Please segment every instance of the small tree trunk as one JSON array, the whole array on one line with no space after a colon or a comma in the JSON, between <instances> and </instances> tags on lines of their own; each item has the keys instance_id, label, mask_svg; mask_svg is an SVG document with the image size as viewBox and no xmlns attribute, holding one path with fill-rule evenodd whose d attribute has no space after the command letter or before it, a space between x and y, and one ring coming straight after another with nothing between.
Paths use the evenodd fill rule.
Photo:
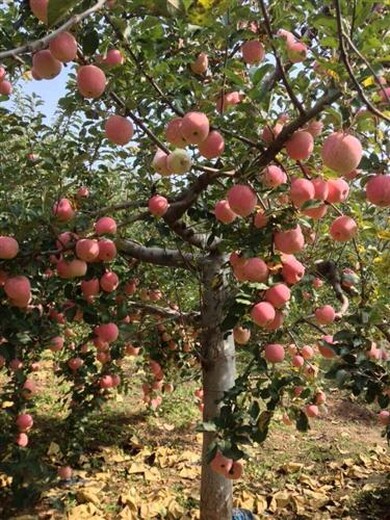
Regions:
<instances>
[{"instance_id":1,"label":"small tree trunk","mask_svg":"<svg viewBox=\"0 0 390 520\"><path fill-rule=\"evenodd\" d=\"M222 267L224 257L211 255L206 262L203 269L202 336L202 353L204 404L203 421L210 421L218 415L220 406L215 402L222 397L224 392L231 388L234 384L235 376L235 350L233 338L231 334L224 341L220 326L224 317L223 306L226 300L226 289ZM203 437L200 520L232 520L232 481L227 479L211 470L206 458L209 447L215 438L215 433L205 432Z\"/></svg>"}]
</instances>

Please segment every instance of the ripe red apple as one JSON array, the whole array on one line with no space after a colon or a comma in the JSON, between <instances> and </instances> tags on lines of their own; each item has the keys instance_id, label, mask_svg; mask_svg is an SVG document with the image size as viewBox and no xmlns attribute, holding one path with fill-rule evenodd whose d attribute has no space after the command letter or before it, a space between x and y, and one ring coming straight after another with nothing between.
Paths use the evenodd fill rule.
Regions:
<instances>
[{"instance_id":1,"label":"ripe red apple","mask_svg":"<svg viewBox=\"0 0 390 520\"><path fill-rule=\"evenodd\" d=\"M328 206L324 204L319 205L319 206L311 208L307 208L303 210L302 211L303 214L313 219L314 220L318 220L324 217L326 214L328 210Z\"/></svg>"},{"instance_id":2,"label":"ripe red apple","mask_svg":"<svg viewBox=\"0 0 390 520\"><path fill-rule=\"evenodd\" d=\"M116 67L123 64L124 62L124 57L119 49L110 49L102 60L103 64L110 68Z\"/></svg>"},{"instance_id":3,"label":"ripe red apple","mask_svg":"<svg viewBox=\"0 0 390 520\"><path fill-rule=\"evenodd\" d=\"M319 414L319 410L317 405L313 404L310 404L305 407L304 411L307 416L307 417L312 418L317 417Z\"/></svg>"},{"instance_id":4,"label":"ripe red apple","mask_svg":"<svg viewBox=\"0 0 390 520\"><path fill-rule=\"evenodd\" d=\"M380 423L386 426L390 424L390 412L386 410L381 410L378 414L378 419Z\"/></svg>"},{"instance_id":5,"label":"ripe red apple","mask_svg":"<svg viewBox=\"0 0 390 520\"><path fill-rule=\"evenodd\" d=\"M182 118L181 127L181 132L187 143L197 145L203 142L208 136L210 127L208 118L204 113L198 112L189 112Z\"/></svg>"},{"instance_id":6,"label":"ripe red apple","mask_svg":"<svg viewBox=\"0 0 390 520\"><path fill-rule=\"evenodd\" d=\"M241 51L243 59L245 63L250 65L260 63L264 58L265 54L265 50L263 44L258 40L250 40L243 43L241 47Z\"/></svg>"},{"instance_id":7,"label":"ripe red apple","mask_svg":"<svg viewBox=\"0 0 390 520\"><path fill-rule=\"evenodd\" d=\"M49 0L29 0L29 5L32 12L39 20L45 23L47 23L47 12L48 4Z\"/></svg>"},{"instance_id":8,"label":"ripe red apple","mask_svg":"<svg viewBox=\"0 0 390 520\"><path fill-rule=\"evenodd\" d=\"M328 324L333 322L335 318L336 314L334 309L332 306L328 305L323 305L325 306L320 307L315 310L315 317L317 321L321 324Z\"/></svg>"},{"instance_id":9,"label":"ripe red apple","mask_svg":"<svg viewBox=\"0 0 390 520\"><path fill-rule=\"evenodd\" d=\"M214 212L216 219L225 224L229 224L234 221L237 217L237 214L232 211L230 207L229 202L226 200L221 200L216 203L214 208Z\"/></svg>"},{"instance_id":10,"label":"ripe red apple","mask_svg":"<svg viewBox=\"0 0 390 520\"><path fill-rule=\"evenodd\" d=\"M322 147L321 153L324 164L329 168L341 175L347 174L359 166L362 156L362 146L359 140L353 136L342 132L335 132L326 138Z\"/></svg>"},{"instance_id":11,"label":"ripe red apple","mask_svg":"<svg viewBox=\"0 0 390 520\"><path fill-rule=\"evenodd\" d=\"M78 370L84 363L84 362L81 358L77 357L76 357L68 360L68 365L71 370L74 371Z\"/></svg>"},{"instance_id":12,"label":"ripe red apple","mask_svg":"<svg viewBox=\"0 0 390 520\"><path fill-rule=\"evenodd\" d=\"M305 360L304 359L301 355L295 355L294 357L293 355L292 362L293 366L297 368L301 368L304 364Z\"/></svg>"},{"instance_id":13,"label":"ripe red apple","mask_svg":"<svg viewBox=\"0 0 390 520\"><path fill-rule=\"evenodd\" d=\"M336 357L336 353L331 347L326 344L319 343L318 346L319 351L322 356L328 359L330 359ZM322 339L322 341L331 345L333 342L333 337L331 336L324 336L320 339Z\"/></svg>"},{"instance_id":14,"label":"ripe red apple","mask_svg":"<svg viewBox=\"0 0 390 520\"><path fill-rule=\"evenodd\" d=\"M301 349L300 352L301 356L306 360L312 359L314 355L314 351L312 347L308 345L304 345Z\"/></svg>"},{"instance_id":15,"label":"ripe red apple","mask_svg":"<svg viewBox=\"0 0 390 520\"><path fill-rule=\"evenodd\" d=\"M134 132L134 128L132 122L125 117L115 114L110 116L105 123L105 135L108 140L113 143L119 145L124 145L128 144L131 140L133 136Z\"/></svg>"},{"instance_id":16,"label":"ripe red apple","mask_svg":"<svg viewBox=\"0 0 390 520\"><path fill-rule=\"evenodd\" d=\"M90 98L97 98L101 96L105 90L106 86L106 77L103 71L99 68L94 65L84 65L79 68L77 72L77 85L80 93L83 97Z\"/></svg>"},{"instance_id":17,"label":"ripe red apple","mask_svg":"<svg viewBox=\"0 0 390 520\"><path fill-rule=\"evenodd\" d=\"M275 125L274 127L269 126L265 126L262 132L262 138L264 142L268 145L272 143L283 129L284 124L282 121L278 121Z\"/></svg>"},{"instance_id":18,"label":"ripe red apple","mask_svg":"<svg viewBox=\"0 0 390 520\"><path fill-rule=\"evenodd\" d=\"M328 182L328 194L325 200L330 203L339 203L343 202L348 198L349 192L349 187L344 179L330 179Z\"/></svg>"},{"instance_id":19,"label":"ripe red apple","mask_svg":"<svg viewBox=\"0 0 390 520\"><path fill-rule=\"evenodd\" d=\"M165 137L168 142L172 145L178 148L184 148L187 144L187 142L183 136L181 131L183 118L177 117L168 122L165 131Z\"/></svg>"},{"instance_id":20,"label":"ripe red apple","mask_svg":"<svg viewBox=\"0 0 390 520\"><path fill-rule=\"evenodd\" d=\"M54 57L48 49L39 51L33 55L32 63L33 69L40 78L45 79L51 79L59 75L62 69L62 63Z\"/></svg>"},{"instance_id":21,"label":"ripe red apple","mask_svg":"<svg viewBox=\"0 0 390 520\"><path fill-rule=\"evenodd\" d=\"M58 475L58 477L62 480L70 480L72 476L72 468L69 466L61 466L63 467L59 467L57 471Z\"/></svg>"},{"instance_id":22,"label":"ripe red apple","mask_svg":"<svg viewBox=\"0 0 390 520\"><path fill-rule=\"evenodd\" d=\"M316 406L317 405L321 405L325 404L326 400L326 394L321 390L317 392L316 391L314 398Z\"/></svg>"},{"instance_id":23,"label":"ripe red apple","mask_svg":"<svg viewBox=\"0 0 390 520\"><path fill-rule=\"evenodd\" d=\"M303 178L297 178L291 181L291 186L289 195L291 200L296 207L300 208L304 203L314 199L315 197L315 188L313 184L310 180Z\"/></svg>"},{"instance_id":24,"label":"ripe red apple","mask_svg":"<svg viewBox=\"0 0 390 520\"><path fill-rule=\"evenodd\" d=\"M81 290L83 294L84 297L88 300L99 294L100 290L100 286L99 281L96 277L92 279L88 280L82 280L81 283Z\"/></svg>"},{"instance_id":25,"label":"ripe red apple","mask_svg":"<svg viewBox=\"0 0 390 520\"><path fill-rule=\"evenodd\" d=\"M229 189L227 195L227 199L229 203L231 209L238 215L245 217L249 216L255 208L257 203L257 195L249 186L245 185L238 184Z\"/></svg>"},{"instance_id":26,"label":"ripe red apple","mask_svg":"<svg viewBox=\"0 0 390 520\"><path fill-rule=\"evenodd\" d=\"M28 435L27 434L22 432L23 433L18 433L15 438L15 441L18 446L23 448L27 446L29 441Z\"/></svg>"},{"instance_id":27,"label":"ripe red apple","mask_svg":"<svg viewBox=\"0 0 390 520\"><path fill-rule=\"evenodd\" d=\"M314 178L311 182L314 188L314 199L319 200L326 200L328 196L329 192L329 186L328 182L324 179L320 177Z\"/></svg>"},{"instance_id":28,"label":"ripe red apple","mask_svg":"<svg viewBox=\"0 0 390 520\"><path fill-rule=\"evenodd\" d=\"M329 232L334 241L343 242L350 240L357 234L358 228L356 222L351 218L345 215L335 218L331 226Z\"/></svg>"},{"instance_id":29,"label":"ripe red apple","mask_svg":"<svg viewBox=\"0 0 390 520\"><path fill-rule=\"evenodd\" d=\"M273 331L278 329L282 327L284 320L284 316L282 312L276 309L275 314L275 318L270 322L265 325L264 324L264 329L268 331Z\"/></svg>"},{"instance_id":30,"label":"ripe red apple","mask_svg":"<svg viewBox=\"0 0 390 520\"><path fill-rule=\"evenodd\" d=\"M94 332L99 338L108 343L110 343L114 342L118 339L119 335L119 330L116 324L114 323L109 323L105 324L102 324L96 327L95 326Z\"/></svg>"},{"instance_id":31,"label":"ripe red apple","mask_svg":"<svg viewBox=\"0 0 390 520\"><path fill-rule=\"evenodd\" d=\"M169 207L169 205L168 201L165 197L156 194L148 200L148 208L151 214L159 217L164 215L167 211Z\"/></svg>"},{"instance_id":32,"label":"ripe red apple","mask_svg":"<svg viewBox=\"0 0 390 520\"><path fill-rule=\"evenodd\" d=\"M258 283L264 282L267 280L269 272L267 264L261 259L257 257L253 257L255 258L250 258L243 263L242 268L242 273L245 279L251 282L260 282Z\"/></svg>"},{"instance_id":33,"label":"ripe red apple","mask_svg":"<svg viewBox=\"0 0 390 520\"><path fill-rule=\"evenodd\" d=\"M8 260L12 259L16 257L19 251L19 245L17 241L13 237L7 236L0 236L0 259L4 260L4 259Z\"/></svg>"},{"instance_id":34,"label":"ripe red apple","mask_svg":"<svg viewBox=\"0 0 390 520\"><path fill-rule=\"evenodd\" d=\"M258 325L262 327L274 320L276 314L273 306L268 302L261 302L253 306L251 313L251 317L254 322Z\"/></svg>"},{"instance_id":35,"label":"ripe red apple","mask_svg":"<svg viewBox=\"0 0 390 520\"><path fill-rule=\"evenodd\" d=\"M111 240L107 239L100 239L98 243L99 245L99 251L98 260L101 261L105 262L109 262L114 260L117 254L117 251L115 243Z\"/></svg>"},{"instance_id":36,"label":"ripe red apple","mask_svg":"<svg viewBox=\"0 0 390 520\"><path fill-rule=\"evenodd\" d=\"M274 240L275 248L279 251L286 254L293 254L298 252L302 250L304 246L305 242L301 228L298 224L295 228L284 231L280 231L276 232L274 236Z\"/></svg>"},{"instance_id":37,"label":"ripe red apple","mask_svg":"<svg viewBox=\"0 0 390 520\"><path fill-rule=\"evenodd\" d=\"M65 198L63 198L56 202L53 206L52 210L55 217L59 220L63 222L69 221L74 218L75 212L70 201Z\"/></svg>"},{"instance_id":38,"label":"ripe red apple","mask_svg":"<svg viewBox=\"0 0 390 520\"><path fill-rule=\"evenodd\" d=\"M221 156L224 151L225 145L224 140L221 134L215 130L211 130L205 140L198 145L198 149L200 154L207 159L212 159Z\"/></svg>"},{"instance_id":39,"label":"ripe red apple","mask_svg":"<svg viewBox=\"0 0 390 520\"><path fill-rule=\"evenodd\" d=\"M152 166L154 170L158 173L163 176L168 176L172 173L168 167L167 161L168 157L168 153L167 155L163 150L159 149L157 149L157 150L152 161Z\"/></svg>"},{"instance_id":40,"label":"ripe red apple","mask_svg":"<svg viewBox=\"0 0 390 520\"><path fill-rule=\"evenodd\" d=\"M98 382L100 388L105 389L113 388L113 380L111 375L107 374L101 377Z\"/></svg>"},{"instance_id":41,"label":"ripe red apple","mask_svg":"<svg viewBox=\"0 0 390 520\"><path fill-rule=\"evenodd\" d=\"M291 296L291 292L287 285L282 283L278 283L270 288L265 292L264 299L273 305L277 309L282 307L289 301Z\"/></svg>"},{"instance_id":42,"label":"ripe red apple","mask_svg":"<svg viewBox=\"0 0 390 520\"><path fill-rule=\"evenodd\" d=\"M226 110L235 105L240 103L242 101L243 97L239 92L235 91L233 92L225 93L222 97L222 95L218 97L217 101L216 106L217 111L221 113L226 112Z\"/></svg>"},{"instance_id":43,"label":"ripe red apple","mask_svg":"<svg viewBox=\"0 0 390 520\"><path fill-rule=\"evenodd\" d=\"M26 413L22 413L17 416L16 420L16 424L20 431L25 432L32 428L34 422L32 417L31 415Z\"/></svg>"},{"instance_id":44,"label":"ripe red apple","mask_svg":"<svg viewBox=\"0 0 390 520\"><path fill-rule=\"evenodd\" d=\"M12 85L9 81L5 80L2 80L0 83L0 95L2 95L9 96L12 92L13 90Z\"/></svg>"},{"instance_id":45,"label":"ripe red apple","mask_svg":"<svg viewBox=\"0 0 390 520\"><path fill-rule=\"evenodd\" d=\"M265 186L269 188L274 188L279 186L287 182L287 175L282 169L275 165L271 165L266 167L262 174L262 181Z\"/></svg>"},{"instance_id":46,"label":"ripe red apple","mask_svg":"<svg viewBox=\"0 0 390 520\"><path fill-rule=\"evenodd\" d=\"M283 255L282 260L282 269L281 273L283 278L284 278L285 282L291 285L298 283L303 277L305 273L305 268L302 263L297 260L293 255Z\"/></svg>"},{"instance_id":47,"label":"ripe red apple","mask_svg":"<svg viewBox=\"0 0 390 520\"><path fill-rule=\"evenodd\" d=\"M239 462L234 460L231 469L227 472L226 477L227 478L231 480L236 480L240 478L242 476L243 472L243 465Z\"/></svg>"},{"instance_id":48,"label":"ripe red apple","mask_svg":"<svg viewBox=\"0 0 390 520\"><path fill-rule=\"evenodd\" d=\"M24 276L16 276L7 278L4 285L4 290L6 294L9 299L11 304L17 307L26 307L30 300L31 296L31 286L28 278Z\"/></svg>"},{"instance_id":49,"label":"ripe red apple","mask_svg":"<svg viewBox=\"0 0 390 520\"><path fill-rule=\"evenodd\" d=\"M97 235L111 234L115 234L117 231L117 226L116 222L113 218L109 217L100 217L95 224L95 231Z\"/></svg>"},{"instance_id":50,"label":"ripe red apple","mask_svg":"<svg viewBox=\"0 0 390 520\"><path fill-rule=\"evenodd\" d=\"M323 124L321 121L317 120L313 120L309 122L305 130L309 132L314 137L312 138L318 137L321 133L323 128Z\"/></svg>"},{"instance_id":51,"label":"ripe red apple","mask_svg":"<svg viewBox=\"0 0 390 520\"><path fill-rule=\"evenodd\" d=\"M233 465L233 460L224 456L221 452L217 451L216 455L214 457L210 463L210 466L213 471L226 477L228 472L230 471Z\"/></svg>"},{"instance_id":52,"label":"ripe red apple","mask_svg":"<svg viewBox=\"0 0 390 520\"><path fill-rule=\"evenodd\" d=\"M77 241L75 249L78 258L87 262L92 262L98 258L99 252L99 245L96 239L81 239Z\"/></svg>"},{"instance_id":53,"label":"ripe red apple","mask_svg":"<svg viewBox=\"0 0 390 520\"><path fill-rule=\"evenodd\" d=\"M119 283L119 278L115 272L111 271L106 271L108 272L104 273L100 279L100 285L103 291L108 292L113 292L118 287Z\"/></svg>"},{"instance_id":54,"label":"ripe red apple","mask_svg":"<svg viewBox=\"0 0 390 520\"><path fill-rule=\"evenodd\" d=\"M49 348L51 351L56 352L60 351L63 348L64 344L64 340L62 337L58 336L54 337L50 340Z\"/></svg>"},{"instance_id":55,"label":"ripe red apple","mask_svg":"<svg viewBox=\"0 0 390 520\"><path fill-rule=\"evenodd\" d=\"M283 361L285 357L285 350L283 345L277 344L267 344L264 348L264 356L267 361L271 363L279 363Z\"/></svg>"},{"instance_id":56,"label":"ripe red apple","mask_svg":"<svg viewBox=\"0 0 390 520\"><path fill-rule=\"evenodd\" d=\"M76 59L77 55L77 42L75 38L70 32L64 31L51 40L49 44L49 49L54 58L64 63L72 61Z\"/></svg>"},{"instance_id":57,"label":"ripe red apple","mask_svg":"<svg viewBox=\"0 0 390 520\"><path fill-rule=\"evenodd\" d=\"M57 263L57 272L59 277L65 279L70 279L78 277L82 277L86 275L87 269L87 263L83 260L78 259L74 259L68 262L62 259Z\"/></svg>"},{"instance_id":58,"label":"ripe red apple","mask_svg":"<svg viewBox=\"0 0 390 520\"><path fill-rule=\"evenodd\" d=\"M295 132L291 138L286 142L286 151L288 155L291 159L298 160L307 160L311 155L314 149L314 140L312 135L308 131L300 130Z\"/></svg>"},{"instance_id":59,"label":"ripe red apple","mask_svg":"<svg viewBox=\"0 0 390 520\"><path fill-rule=\"evenodd\" d=\"M135 347L135 346L131 344L127 344L125 347L125 351L126 355L133 356L138 356L140 351L140 347Z\"/></svg>"},{"instance_id":60,"label":"ripe red apple","mask_svg":"<svg viewBox=\"0 0 390 520\"><path fill-rule=\"evenodd\" d=\"M365 188L366 192L366 197L368 201L377 206L382 207L386 207L390 206L390 175L376 175L371 177L367 183Z\"/></svg>"},{"instance_id":61,"label":"ripe red apple","mask_svg":"<svg viewBox=\"0 0 390 520\"><path fill-rule=\"evenodd\" d=\"M265 210L260 210L255 214L254 219L254 226L259 229L267 226L269 219L269 218L264 211Z\"/></svg>"}]
</instances>

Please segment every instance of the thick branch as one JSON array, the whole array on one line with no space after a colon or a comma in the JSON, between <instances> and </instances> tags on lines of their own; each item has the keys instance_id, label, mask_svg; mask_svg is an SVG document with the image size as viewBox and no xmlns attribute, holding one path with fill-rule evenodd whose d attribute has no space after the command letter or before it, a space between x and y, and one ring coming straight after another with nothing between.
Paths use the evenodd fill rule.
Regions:
<instances>
[{"instance_id":1,"label":"thick branch","mask_svg":"<svg viewBox=\"0 0 390 520\"><path fill-rule=\"evenodd\" d=\"M338 90L331 90L323 96L313 107L304 114L295 119L280 132L277 137L265 151L252 163L248 176L252 175L254 167L256 168L256 172L260 169L268 165L282 149L288 139L293 133L319 114L323 110L325 106L331 104L341 97L341 92Z\"/></svg>"},{"instance_id":2,"label":"thick branch","mask_svg":"<svg viewBox=\"0 0 390 520\"><path fill-rule=\"evenodd\" d=\"M0 60L9 57L15 58L17 55L35 52L46 47L50 41L56 37L60 33L69 29L94 13L103 7L107 0L98 0L96 4L82 13L73 16L67 21L54 31L42 38L13 49L6 51L0 52Z\"/></svg>"},{"instance_id":3,"label":"thick branch","mask_svg":"<svg viewBox=\"0 0 390 520\"><path fill-rule=\"evenodd\" d=\"M199 312L193 312L183 313L179 311L169 308L162 307L154 305L146 304L132 301L128 301L127 304L131 307L139 310L145 313L152 315L156 315L173 320L184 321L188 321L193 320L200 316Z\"/></svg>"},{"instance_id":4,"label":"thick branch","mask_svg":"<svg viewBox=\"0 0 390 520\"><path fill-rule=\"evenodd\" d=\"M189 253L182 253L177 250L166 249L157 247L149 247L143 246L129 239L117 239L116 246L121 253L144 262L162 266L186 268L187 269L191 269L194 267L190 264L194 259L193 255Z\"/></svg>"},{"instance_id":5,"label":"thick branch","mask_svg":"<svg viewBox=\"0 0 390 520\"><path fill-rule=\"evenodd\" d=\"M344 44L343 32L342 23L342 18L340 4L339 0L335 0L336 16L338 30L339 48L341 61L344 63L346 70L356 89L360 98L366 106L370 112L384 120L390 123L390 118L376 108L366 96L354 73L346 52Z\"/></svg>"}]
</instances>

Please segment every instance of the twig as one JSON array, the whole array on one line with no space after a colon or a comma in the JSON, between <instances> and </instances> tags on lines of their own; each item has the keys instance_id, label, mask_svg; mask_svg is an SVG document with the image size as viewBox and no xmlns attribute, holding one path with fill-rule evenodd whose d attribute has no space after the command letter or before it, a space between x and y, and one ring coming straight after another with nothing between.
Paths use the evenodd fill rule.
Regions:
<instances>
[{"instance_id":1,"label":"twig","mask_svg":"<svg viewBox=\"0 0 390 520\"><path fill-rule=\"evenodd\" d=\"M260 0L260 7L263 14L264 19L266 28L275 57L277 63L277 67L279 68L283 83L292 102L300 114L303 116L305 115L305 110L303 106L296 96L291 87L288 81L286 73L282 63L279 57L275 46L273 43L273 35L270 21L266 7L263 0Z\"/></svg>"},{"instance_id":2,"label":"twig","mask_svg":"<svg viewBox=\"0 0 390 520\"><path fill-rule=\"evenodd\" d=\"M344 42L342 23L342 18L340 4L339 0L334 0L336 11L336 17L338 30L339 46L340 56L341 60L344 64L348 74L353 83L354 84L359 96L370 112L382 119L390 123L390 118L376 108L366 96L354 73L345 49Z\"/></svg>"},{"instance_id":3,"label":"twig","mask_svg":"<svg viewBox=\"0 0 390 520\"><path fill-rule=\"evenodd\" d=\"M107 0L99 0L96 4L82 13L73 16L58 28L44 37L21 46L7 51L0 52L0 60L4 58L11 57L16 58L16 55L30 53L45 48L49 42L62 32L67 30L103 7Z\"/></svg>"},{"instance_id":4,"label":"twig","mask_svg":"<svg viewBox=\"0 0 390 520\"><path fill-rule=\"evenodd\" d=\"M367 59L359 50L355 45L350 37L343 31L343 35L349 45L353 50L366 65L372 74L375 80L379 86L388 102L389 100L390 102L390 98L385 88L380 79L368 60Z\"/></svg>"}]
</instances>

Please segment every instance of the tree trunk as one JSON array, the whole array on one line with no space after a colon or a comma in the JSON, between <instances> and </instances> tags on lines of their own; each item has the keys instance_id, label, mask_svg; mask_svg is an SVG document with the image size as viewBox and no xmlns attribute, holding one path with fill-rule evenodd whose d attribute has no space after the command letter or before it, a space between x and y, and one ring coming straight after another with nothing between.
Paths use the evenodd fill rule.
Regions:
<instances>
[{"instance_id":1,"label":"tree trunk","mask_svg":"<svg viewBox=\"0 0 390 520\"><path fill-rule=\"evenodd\" d=\"M224 316L223 307L226 300L226 288L222 266L225 260L221 255L209 255L203 267L202 287L203 291L202 312L202 355L204 404L203 421L210 421L218 415L220 406L215 402L222 397L224 392L234 386L235 374L235 350L233 338L231 334L224 340L220 327ZM205 432L203 437L200 520L232 520L232 481L212 471L206 460L208 449L215 437L215 433Z\"/></svg>"}]
</instances>

